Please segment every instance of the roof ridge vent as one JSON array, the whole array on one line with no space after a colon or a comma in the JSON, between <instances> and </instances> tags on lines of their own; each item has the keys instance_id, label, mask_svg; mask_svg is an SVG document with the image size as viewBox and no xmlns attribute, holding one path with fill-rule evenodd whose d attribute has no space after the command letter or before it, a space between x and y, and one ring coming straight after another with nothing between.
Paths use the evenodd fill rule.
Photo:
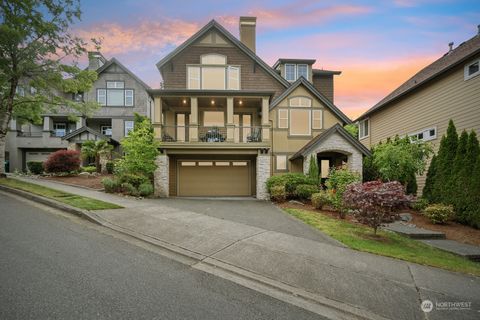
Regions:
<instances>
[{"instance_id":1,"label":"roof ridge vent","mask_svg":"<svg viewBox=\"0 0 480 320\"><path fill-rule=\"evenodd\" d=\"M449 54L452 50L453 51L454 42L453 41L448 44L449 46Z\"/></svg>"}]
</instances>

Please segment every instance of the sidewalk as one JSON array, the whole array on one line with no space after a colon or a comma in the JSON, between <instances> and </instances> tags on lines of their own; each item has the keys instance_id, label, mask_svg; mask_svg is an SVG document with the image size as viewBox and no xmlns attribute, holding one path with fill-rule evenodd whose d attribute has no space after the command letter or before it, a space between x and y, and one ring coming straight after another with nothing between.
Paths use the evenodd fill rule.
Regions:
<instances>
[{"instance_id":1,"label":"sidewalk","mask_svg":"<svg viewBox=\"0 0 480 320\"><path fill-rule=\"evenodd\" d=\"M100 222L106 226L148 241L190 258L192 267L241 282L238 278L242 277L244 282L256 283L282 289L286 292L293 292L292 299L297 296L338 309L349 310L350 316L356 314L357 318L420 319L444 319L478 319L480 307L480 278L446 271L361 252L326 243L268 230L168 206L169 201L153 199L145 200L135 200L85 189L61 185L49 181L21 178L23 180L122 205L125 209L107 210L94 212ZM439 302L471 302L471 310L434 310L426 315L420 310L420 302L428 299L434 303Z\"/></svg>"}]
</instances>

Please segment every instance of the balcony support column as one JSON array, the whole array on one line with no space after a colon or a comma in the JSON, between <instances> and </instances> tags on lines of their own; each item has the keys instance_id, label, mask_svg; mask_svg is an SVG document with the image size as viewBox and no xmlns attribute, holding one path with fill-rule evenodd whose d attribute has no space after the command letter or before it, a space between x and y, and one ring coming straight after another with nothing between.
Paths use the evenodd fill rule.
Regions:
<instances>
[{"instance_id":1,"label":"balcony support column","mask_svg":"<svg viewBox=\"0 0 480 320\"><path fill-rule=\"evenodd\" d=\"M191 97L190 100L190 107L189 128L189 141L192 142L198 142L198 98L196 97Z\"/></svg>"},{"instance_id":2,"label":"balcony support column","mask_svg":"<svg viewBox=\"0 0 480 320\"><path fill-rule=\"evenodd\" d=\"M270 132L269 111L269 97L263 97L262 100L262 114L261 118L262 130L262 140L263 142L271 140L270 139Z\"/></svg>"},{"instance_id":3,"label":"balcony support column","mask_svg":"<svg viewBox=\"0 0 480 320\"><path fill-rule=\"evenodd\" d=\"M226 125L227 131L227 142L234 142L235 129L234 120L234 101L233 97L227 97L227 121Z\"/></svg>"},{"instance_id":4,"label":"balcony support column","mask_svg":"<svg viewBox=\"0 0 480 320\"><path fill-rule=\"evenodd\" d=\"M161 97L155 97L154 100L153 120L152 124L154 128L154 137L158 139L162 139L162 127L161 129L162 121L162 102Z\"/></svg>"}]
</instances>

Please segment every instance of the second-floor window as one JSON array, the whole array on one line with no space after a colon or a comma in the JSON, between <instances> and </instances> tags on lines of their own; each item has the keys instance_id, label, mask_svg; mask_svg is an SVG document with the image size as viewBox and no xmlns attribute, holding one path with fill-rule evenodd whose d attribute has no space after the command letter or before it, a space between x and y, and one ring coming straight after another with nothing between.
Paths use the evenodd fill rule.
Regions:
<instances>
[{"instance_id":1,"label":"second-floor window","mask_svg":"<svg viewBox=\"0 0 480 320\"><path fill-rule=\"evenodd\" d=\"M291 82L295 81L302 76L306 79L308 80L308 65L306 64L285 64L285 78L286 80Z\"/></svg>"},{"instance_id":2,"label":"second-floor window","mask_svg":"<svg viewBox=\"0 0 480 320\"><path fill-rule=\"evenodd\" d=\"M125 120L124 123L124 135L127 136L131 130L132 131L134 128L134 121L129 120Z\"/></svg>"},{"instance_id":3,"label":"second-floor window","mask_svg":"<svg viewBox=\"0 0 480 320\"><path fill-rule=\"evenodd\" d=\"M476 60L466 65L465 68L464 74L465 80L467 80L476 76L480 74L480 60Z\"/></svg>"},{"instance_id":4,"label":"second-floor window","mask_svg":"<svg viewBox=\"0 0 480 320\"><path fill-rule=\"evenodd\" d=\"M125 89L125 85L123 81L106 81L106 88L97 89L97 101L100 105L105 106L134 106L134 89Z\"/></svg>"},{"instance_id":5,"label":"second-floor window","mask_svg":"<svg viewBox=\"0 0 480 320\"><path fill-rule=\"evenodd\" d=\"M366 119L359 121L358 125L359 127L359 139L365 138L369 136L369 119Z\"/></svg>"},{"instance_id":6,"label":"second-floor window","mask_svg":"<svg viewBox=\"0 0 480 320\"><path fill-rule=\"evenodd\" d=\"M53 125L54 133L56 137L62 137L66 135L67 129L66 123L54 123Z\"/></svg>"},{"instance_id":7,"label":"second-floor window","mask_svg":"<svg viewBox=\"0 0 480 320\"><path fill-rule=\"evenodd\" d=\"M101 126L101 133L106 136L112 136L112 126Z\"/></svg>"},{"instance_id":8,"label":"second-floor window","mask_svg":"<svg viewBox=\"0 0 480 320\"><path fill-rule=\"evenodd\" d=\"M208 54L201 56L201 65L191 65L187 66L187 89L220 90L240 90L240 66L227 65L225 56L217 54Z\"/></svg>"}]
</instances>

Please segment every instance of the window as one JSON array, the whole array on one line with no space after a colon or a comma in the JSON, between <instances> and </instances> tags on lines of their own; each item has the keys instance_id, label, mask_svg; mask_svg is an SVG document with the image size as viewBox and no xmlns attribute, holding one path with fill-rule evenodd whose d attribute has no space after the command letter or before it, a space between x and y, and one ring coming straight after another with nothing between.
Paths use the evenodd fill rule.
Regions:
<instances>
[{"instance_id":1,"label":"window","mask_svg":"<svg viewBox=\"0 0 480 320\"><path fill-rule=\"evenodd\" d=\"M288 128L288 110L286 109L279 109L278 112L278 128Z\"/></svg>"},{"instance_id":2,"label":"window","mask_svg":"<svg viewBox=\"0 0 480 320\"><path fill-rule=\"evenodd\" d=\"M107 105L106 104L106 89L97 89L97 103L98 103L103 106Z\"/></svg>"},{"instance_id":3,"label":"window","mask_svg":"<svg viewBox=\"0 0 480 320\"><path fill-rule=\"evenodd\" d=\"M188 89L200 89L200 67L194 67L190 66L189 68L188 66Z\"/></svg>"},{"instance_id":4,"label":"window","mask_svg":"<svg viewBox=\"0 0 480 320\"><path fill-rule=\"evenodd\" d=\"M315 129L322 129L323 125L322 124L322 110L313 110L312 113L312 128Z\"/></svg>"},{"instance_id":5,"label":"window","mask_svg":"<svg viewBox=\"0 0 480 320\"><path fill-rule=\"evenodd\" d=\"M111 136L112 134L112 127L110 126L101 126L101 133L106 136Z\"/></svg>"},{"instance_id":6,"label":"window","mask_svg":"<svg viewBox=\"0 0 480 320\"><path fill-rule=\"evenodd\" d=\"M125 90L125 106L133 106L134 104L133 98L134 96L133 90Z\"/></svg>"},{"instance_id":7,"label":"window","mask_svg":"<svg viewBox=\"0 0 480 320\"><path fill-rule=\"evenodd\" d=\"M247 166L248 162L247 164L247 161L234 161L233 163L232 161L232 166Z\"/></svg>"},{"instance_id":8,"label":"window","mask_svg":"<svg viewBox=\"0 0 480 320\"><path fill-rule=\"evenodd\" d=\"M467 80L476 76L480 74L480 60L476 60L476 61L470 63L465 66L464 74L465 80Z\"/></svg>"},{"instance_id":9,"label":"window","mask_svg":"<svg viewBox=\"0 0 480 320\"><path fill-rule=\"evenodd\" d=\"M239 90L240 88L240 68L238 67L229 66L227 70L228 74L228 88L226 89L233 90Z\"/></svg>"},{"instance_id":10,"label":"window","mask_svg":"<svg viewBox=\"0 0 480 320\"><path fill-rule=\"evenodd\" d=\"M216 163L215 161L215 166L221 167L230 166L230 162L226 161L217 161Z\"/></svg>"},{"instance_id":11,"label":"window","mask_svg":"<svg viewBox=\"0 0 480 320\"><path fill-rule=\"evenodd\" d=\"M222 90L240 90L240 66L235 66L227 65L227 60L226 56L217 54L207 54L200 57L201 65L191 65L187 66L187 89Z\"/></svg>"},{"instance_id":12,"label":"window","mask_svg":"<svg viewBox=\"0 0 480 320\"><path fill-rule=\"evenodd\" d=\"M125 120L124 123L124 135L126 136L128 135L130 131L134 129L134 121L129 120Z\"/></svg>"},{"instance_id":13,"label":"window","mask_svg":"<svg viewBox=\"0 0 480 320\"><path fill-rule=\"evenodd\" d=\"M24 87L20 86L17 86L16 89L16 94L22 97L26 96L25 95L25 91Z\"/></svg>"},{"instance_id":14,"label":"window","mask_svg":"<svg viewBox=\"0 0 480 320\"><path fill-rule=\"evenodd\" d=\"M276 170L278 171L287 170L287 156L285 155L276 155Z\"/></svg>"},{"instance_id":15,"label":"window","mask_svg":"<svg viewBox=\"0 0 480 320\"><path fill-rule=\"evenodd\" d=\"M308 65L304 64L300 64L298 65L297 66L297 79L301 77L302 76L306 79L308 80Z\"/></svg>"},{"instance_id":16,"label":"window","mask_svg":"<svg viewBox=\"0 0 480 320\"><path fill-rule=\"evenodd\" d=\"M291 109L290 112L290 126L289 124L290 131L290 135L311 135L311 120L310 114L311 116L310 110L306 110L302 109L297 110Z\"/></svg>"},{"instance_id":17,"label":"window","mask_svg":"<svg viewBox=\"0 0 480 320\"><path fill-rule=\"evenodd\" d=\"M72 96L72 100L76 101L77 102L82 102L83 100L83 93L79 93L81 92L77 93L73 93Z\"/></svg>"},{"instance_id":18,"label":"window","mask_svg":"<svg viewBox=\"0 0 480 320\"><path fill-rule=\"evenodd\" d=\"M203 121L203 125L209 127L207 126L212 126L223 127L224 125L224 112L220 111L205 111L203 114L204 117Z\"/></svg>"},{"instance_id":19,"label":"window","mask_svg":"<svg viewBox=\"0 0 480 320\"><path fill-rule=\"evenodd\" d=\"M200 161L202 162L198 162L198 166L213 166L213 162L211 161Z\"/></svg>"},{"instance_id":20,"label":"window","mask_svg":"<svg viewBox=\"0 0 480 320\"><path fill-rule=\"evenodd\" d=\"M369 119L364 119L359 122L359 139L361 139L365 138L369 136Z\"/></svg>"},{"instance_id":21,"label":"window","mask_svg":"<svg viewBox=\"0 0 480 320\"><path fill-rule=\"evenodd\" d=\"M287 81L295 81L296 79L296 65L294 64L285 64L285 77Z\"/></svg>"},{"instance_id":22,"label":"window","mask_svg":"<svg viewBox=\"0 0 480 320\"><path fill-rule=\"evenodd\" d=\"M124 82L122 81L107 81L107 88L122 89L124 88Z\"/></svg>"},{"instance_id":23,"label":"window","mask_svg":"<svg viewBox=\"0 0 480 320\"><path fill-rule=\"evenodd\" d=\"M64 123L54 123L53 125L54 133L56 137L62 137L66 135L66 124Z\"/></svg>"},{"instance_id":24,"label":"window","mask_svg":"<svg viewBox=\"0 0 480 320\"><path fill-rule=\"evenodd\" d=\"M37 89L35 87L31 86L30 89L30 93L31 95L35 95L37 93Z\"/></svg>"},{"instance_id":25,"label":"window","mask_svg":"<svg viewBox=\"0 0 480 320\"><path fill-rule=\"evenodd\" d=\"M330 167L330 161L325 159L322 159L320 162L320 170L321 178L328 178Z\"/></svg>"},{"instance_id":26,"label":"window","mask_svg":"<svg viewBox=\"0 0 480 320\"><path fill-rule=\"evenodd\" d=\"M186 161L182 161L181 164L181 166L187 166L189 167L196 166L196 162L190 161L192 162Z\"/></svg>"},{"instance_id":27,"label":"window","mask_svg":"<svg viewBox=\"0 0 480 320\"><path fill-rule=\"evenodd\" d=\"M415 139L418 140L424 141L428 141L436 139L437 135L436 127L432 127L432 128L423 129L423 130L413 133L409 134L410 137Z\"/></svg>"},{"instance_id":28,"label":"window","mask_svg":"<svg viewBox=\"0 0 480 320\"><path fill-rule=\"evenodd\" d=\"M289 106L292 107L311 107L312 103L312 101L310 98L304 97L294 97L289 100Z\"/></svg>"}]
</instances>

